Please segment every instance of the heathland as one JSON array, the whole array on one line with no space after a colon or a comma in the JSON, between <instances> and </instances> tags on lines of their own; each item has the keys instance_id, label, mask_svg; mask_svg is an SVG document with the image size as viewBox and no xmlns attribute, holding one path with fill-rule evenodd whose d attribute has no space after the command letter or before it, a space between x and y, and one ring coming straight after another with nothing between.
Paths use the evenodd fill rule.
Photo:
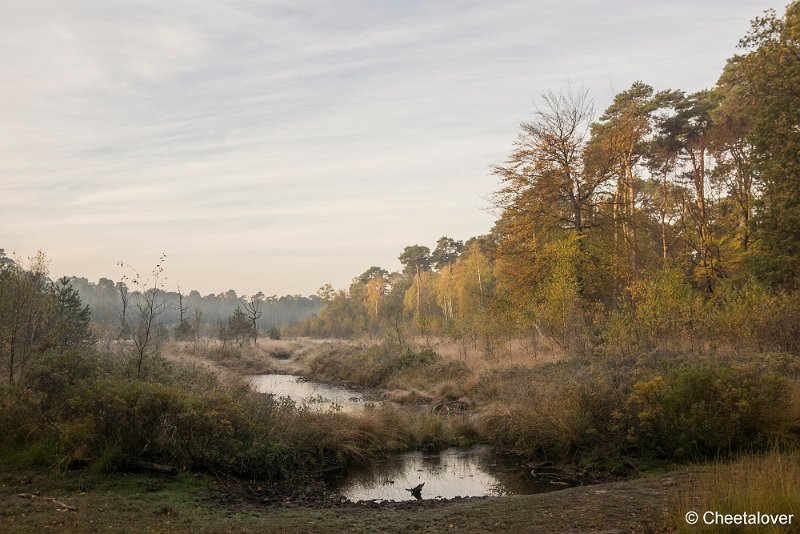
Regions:
<instances>
[{"instance_id":1,"label":"heathland","mask_svg":"<svg viewBox=\"0 0 800 534\"><path fill-rule=\"evenodd\" d=\"M772 12L756 20L712 89L691 94L634 83L596 118L584 90L544 94L532 119L523 123L507 160L492 168L500 183L493 200L499 218L489 233L463 241L443 236L433 248L410 244L399 254L400 273L373 265L339 291L327 284L309 298L166 293L163 283L164 257L146 276L126 267L121 280L50 279L44 253L25 260L0 255L0 461L2 465L0 523L2 531L61 530L308 531L678 531L722 528L686 524L687 512L800 514L800 179L800 48L800 3L792 2L782 17ZM547 494L382 504L347 502L327 487L324 474L404 451L477 445L489 446L535 476L545 466L566 489ZM359 390L369 402L362 411L318 410L251 388L247 376L268 372L290 373Z\"/></svg>"}]
</instances>

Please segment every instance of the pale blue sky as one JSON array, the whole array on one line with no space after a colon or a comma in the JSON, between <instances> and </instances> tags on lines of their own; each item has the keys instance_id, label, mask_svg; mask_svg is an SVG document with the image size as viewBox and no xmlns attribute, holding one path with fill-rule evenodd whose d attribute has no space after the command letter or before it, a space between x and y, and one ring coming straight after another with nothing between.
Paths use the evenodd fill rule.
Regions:
<instances>
[{"instance_id":1,"label":"pale blue sky","mask_svg":"<svg viewBox=\"0 0 800 534\"><path fill-rule=\"evenodd\" d=\"M442 234L461 239L488 232L493 221L486 198L498 185L488 168L506 158L520 122L529 118L540 92L563 89L567 81L587 87L601 112L614 94L639 79L659 89L676 88L693 91L712 86L752 18L771 6L782 13L784 5L765 0L589 1L342 1L270 2L248 1L3 1L0 12L0 247L25 257L42 248L52 259L51 274L120 278L119 260L147 271L165 251L168 285L208 292L312 293L325 281L343 287L373 264L397 270L403 246L418 243L432 247Z\"/></svg>"}]
</instances>

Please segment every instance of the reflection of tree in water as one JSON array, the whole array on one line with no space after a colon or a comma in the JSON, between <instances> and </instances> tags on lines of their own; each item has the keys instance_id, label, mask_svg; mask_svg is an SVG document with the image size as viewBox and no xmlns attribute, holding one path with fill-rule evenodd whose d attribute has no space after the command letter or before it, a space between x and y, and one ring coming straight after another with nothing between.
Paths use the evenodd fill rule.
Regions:
<instances>
[{"instance_id":1,"label":"reflection of tree in water","mask_svg":"<svg viewBox=\"0 0 800 534\"><path fill-rule=\"evenodd\" d=\"M473 496L527 494L556 490L560 487L537 481L531 477L529 469L494 454L489 447L477 447L468 450L449 449L439 454L407 453L382 461L351 468L340 478L330 482L331 487L352 500L408 500L414 498L407 490L425 482L422 497L429 499L438 497L445 498Z\"/></svg>"}]
</instances>

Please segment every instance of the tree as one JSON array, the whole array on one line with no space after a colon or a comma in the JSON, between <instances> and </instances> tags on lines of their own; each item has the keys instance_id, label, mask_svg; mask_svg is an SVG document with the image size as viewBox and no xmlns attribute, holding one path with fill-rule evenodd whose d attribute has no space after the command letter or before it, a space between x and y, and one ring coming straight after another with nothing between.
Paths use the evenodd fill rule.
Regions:
<instances>
[{"instance_id":1,"label":"tree","mask_svg":"<svg viewBox=\"0 0 800 534\"><path fill-rule=\"evenodd\" d=\"M719 104L712 114L714 125L710 149L716 163L712 178L718 182L725 188L729 201L735 206L734 211L736 220L734 229L740 251L746 253L751 243L752 233L752 221L759 178L753 163L752 122L751 109L741 89L729 80L730 72L727 67L715 90Z\"/></svg>"},{"instance_id":2,"label":"tree","mask_svg":"<svg viewBox=\"0 0 800 534\"><path fill-rule=\"evenodd\" d=\"M627 90L617 94L613 102L605 111L598 122L591 126L592 137L587 150L591 162L599 169L609 169L616 179L616 186L612 198L612 224L614 255L625 249L631 274L636 271L639 253L637 239L638 224L636 218L637 190L636 186L638 178L636 168L647 152L647 137L651 130L651 115L656 107L656 102L653 98L653 87L637 81Z\"/></svg>"},{"instance_id":3,"label":"tree","mask_svg":"<svg viewBox=\"0 0 800 534\"><path fill-rule=\"evenodd\" d=\"M545 93L542 97L542 104L536 108L533 121L522 123L510 157L505 164L493 166L493 173L500 177L501 187L492 200L502 212L494 231L499 243L495 249L501 270L515 277L515 283L508 286L517 301L529 301L538 276L537 272L543 246L549 242L566 239L578 241L579 254L575 259L579 262L578 281L581 293L584 287L583 267L587 264L586 232L602 223L597 217L599 206L601 188L612 178L608 165L601 165L598 158L591 159L591 164L587 165L587 147L593 108L586 91L569 91L562 93Z\"/></svg>"},{"instance_id":4,"label":"tree","mask_svg":"<svg viewBox=\"0 0 800 534\"><path fill-rule=\"evenodd\" d=\"M415 276L422 271L426 271L430 270L432 261L429 248L425 246L415 245L405 247L403 252L398 258L403 266L403 273L411 276Z\"/></svg>"},{"instance_id":5,"label":"tree","mask_svg":"<svg viewBox=\"0 0 800 534\"><path fill-rule=\"evenodd\" d=\"M257 320L262 316L262 308L264 303L265 295L259 291L258 293L254 294L248 299L242 297L241 301L247 313L248 318L252 324L252 332L254 344L255 346L257 343Z\"/></svg>"},{"instance_id":6,"label":"tree","mask_svg":"<svg viewBox=\"0 0 800 534\"><path fill-rule=\"evenodd\" d=\"M462 241L457 241L449 237L443 236L437 240L437 245L431 256L431 263L437 271L441 271L445 267L454 263L464 249L464 245Z\"/></svg>"},{"instance_id":7,"label":"tree","mask_svg":"<svg viewBox=\"0 0 800 534\"><path fill-rule=\"evenodd\" d=\"M319 298L324 302L330 302L335 297L336 293L335 289L333 287L330 283L326 283L318 289L316 293Z\"/></svg>"},{"instance_id":8,"label":"tree","mask_svg":"<svg viewBox=\"0 0 800 534\"><path fill-rule=\"evenodd\" d=\"M228 318L227 325L230 336L235 338L241 347L243 340L251 335L251 321L241 308L240 306L237 306L233 314Z\"/></svg>"},{"instance_id":9,"label":"tree","mask_svg":"<svg viewBox=\"0 0 800 534\"><path fill-rule=\"evenodd\" d=\"M589 133L589 125L594 110L586 91L570 91L558 94L549 92L542 95L542 106L535 108L534 121L521 123L521 130L510 158L504 165L496 165L492 171L501 178L501 189L495 194L495 204L510 214L533 214L548 226L570 230L579 235L594 224L593 217L596 204L595 191L610 178L607 174L589 175L586 171L583 157Z\"/></svg>"},{"instance_id":10,"label":"tree","mask_svg":"<svg viewBox=\"0 0 800 534\"><path fill-rule=\"evenodd\" d=\"M382 278L386 278L389 274L387 270L377 266L372 266L363 273L356 278L363 283L367 284L370 280Z\"/></svg>"},{"instance_id":11,"label":"tree","mask_svg":"<svg viewBox=\"0 0 800 534\"><path fill-rule=\"evenodd\" d=\"M192 335L192 327L185 315L188 310L188 307L184 305L184 296L180 289L179 285L177 293L178 297L178 306L179 318L177 327L175 328L174 335L176 340L183 341L189 339Z\"/></svg>"},{"instance_id":12,"label":"tree","mask_svg":"<svg viewBox=\"0 0 800 534\"><path fill-rule=\"evenodd\" d=\"M775 287L794 289L800 288L800 126L800 38L800 2L794 1L787 6L784 17L780 19L772 9L753 21L750 32L738 43L746 53L729 60L721 82L724 87L737 93L748 110L752 128L748 138L752 145L752 166L761 183L762 193L757 203L754 230L756 241L752 264L759 276Z\"/></svg>"},{"instance_id":13,"label":"tree","mask_svg":"<svg viewBox=\"0 0 800 534\"><path fill-rule=\"evenodd\" d=\"M130 330L128 322L128 309L129 305L128 294L128 287L123 281L119 281L116 286L120 296L121 308L119 312L120 318L120 327L118 335L118 339L128 339L130 336Z\"/></svg>"},{"instance_id":14,"label":"tree","mask_svg":"<svg viewBox=\"0 0 800 534\"><path fill-rule=\"evenodd\" d=\"M64 277L52 286L56 299L54 323L55 333L55 340L58 351L62 353L69 349L80 346L88 346L93 344L95 340L90 329L91 311L88 305L83 305L78 291L73 288L68 277Z\"/></svg>"},{"instance_id":15,"label":"tree","mask_svg":"<svg viewBox=\"0 0 800 534\"><path fill-rule=\"evenodd\" d=\"M197 351L199 344L203 327L203 312L200 308L195 308L191 326L191 334L193 345L193 349Z\"/></svg>"},{"instance_id":16,"label":"tree","mask_svg":"<svg viewBox=\"0 0 800 534\"><path fill-rule=\"evenodd\" d=\"M13 385L22 376L31 357L42 352L54 344L52 333L52 321L55 299L47 277L49 262L43 252L39 251L29 259L27 268L16 262L5 262L0 267L0 356L7 367L8 382Z\"/></svg>"},{"instance_id":17,"label":"tree","mask_svg":"<svg viewBox=\"0 0 800 534\"><path fill-rule=\"evenodd\" d=\"M416 291L416 316L418 320L421 319L422 285L422 272L426 272L430 270L431 262L430 250L427 246L414 245L405 247L403 252L398 258L404 267L403 272L405 275L413 277Z\"/></svg>"},{"instance_id":18,"label":"tree","mask_svg":"<svg viewBox=\"0 0 800 534\"><path fill-rule=\"evenodd\" d=\"M690 257L695 266L696 275L708 293L713 291L714 278L722 274L719 250L711 227L712 215L710 203L707 193L707 185L709 178L709 151L712 141L712 112L716 105L715 99L711 91L703 91L686 96L683 92L678 91L670 94L668 99L671 112L658 120L659 138L657 142L663 151L672 155L683 170L681 176L692 193L693 199L685 199L682 205L685 210L682 219L686 232L684 237L694 251Z\"/></svg>"},{"instance_id":19,"label":"tree","mask_svg":"<svg viewBox=\"0 0 800 534\"><path fill-rule=\"evenodd\" d=\"M140 380L146 372L148 363L159 355L161 346L166 338L167 332L162 323L162 316L169 307L163 288L163 266L166 259L166 254L162 254L152 272L149 278L144 278L131 266L121 262L118 264L133 273L131 278L127 274L122 277L122 286L127 286L126 281L138 290L132 294L133 325L131 327L127 322L122 326L132 332L132 347L126 343L121 344L123 352L128 354L130 362L135 371L135 377Z\"/></svg>"},{"instance_id":20,"label":"tree","mask_svg":"<svg viewBox=\"0 0 800 534\"><path fill-rule=\"evenodd\" d=\"M7 256L4 249L0 248L0 268L3 268L11 266L15 264L15 261Z\"/></svg>"},{"instance_id":21,"label":"tree","mask_svg":"<svg viewBox=\"0 0 800 534\"><path fill-rule=\"evenodd\" d=\"M271 340L280 340L281 338L280 330L275 326L272 326L268 331L268 335Z\"/></svg>"},{"instance_id":22,"label":"tree","mask_svg":"<svg viewBox=\"0 0 800 534\"><path fill-rule=\"evenodd\" d=\"M193 334L193 330L192 325L187 319L182 319L179 323L174 330L174 338L178 341L184 341L192 338Z\"/></svg>"}]
</instances>

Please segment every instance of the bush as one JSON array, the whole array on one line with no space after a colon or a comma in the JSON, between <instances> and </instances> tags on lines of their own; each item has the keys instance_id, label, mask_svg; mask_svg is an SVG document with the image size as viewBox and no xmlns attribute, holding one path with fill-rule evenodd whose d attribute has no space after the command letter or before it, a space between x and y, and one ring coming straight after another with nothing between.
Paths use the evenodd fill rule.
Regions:
<instances>
[{"instance_id":1,"label":"bush","mask_svg":"<svg viewBox=\"0 0 800 534\"><path fill-rule=\"evenodd\" d=\"M616 441L622 449L637 453L678 460L706 458L742 451L763 449L786 428L786 416L790 407L790 389L786 379L750 364L725 365L719 364L684 365L635 384L623 404L612 414L612 429L616 434Z\"/></svg>"},{"instance_id":2,"label":"bush","mask_svg":"<svg viewBox=\"0 0 800 534\"><path fill-rule=\"evenodd\" d=\"M89 465L110 470L138 465L142 460L198 471L211 470L243 477L275 480L305 473L317 473L329 466L338 466L383 448L386 428L337 413L315 413L252 391L245 385L223 388L208 376L202 381L207 387L194 389L177 381L192 378L166 366L158 383L111 376L101 370L98 360L90 355L71 353L43 360L28 374L29 380L24 388L0 389L0 447L8 457L25 464L47 464L61 469Z\"/></svg>"},{"instance_id":3,"label":"bush","mask_svg":"<svg viewBox=\"0 0 800 534\"><path fill-rule=\"evenodd\" d=\"M787 377L797 375L793 358L774 355L724 363L707 358L697 361L687 358L651 355L638 358L563 362L527 369L519 367L485 373L478 381L474 397L486 406L478 419L478 430L483 438L510 452L519 454L580 463L585 466L606 469L634 458L652 458L670 461L694 460L763 449L775 442L793 443L800 433L800 391Z\"/></svg>"}]
</instances>

